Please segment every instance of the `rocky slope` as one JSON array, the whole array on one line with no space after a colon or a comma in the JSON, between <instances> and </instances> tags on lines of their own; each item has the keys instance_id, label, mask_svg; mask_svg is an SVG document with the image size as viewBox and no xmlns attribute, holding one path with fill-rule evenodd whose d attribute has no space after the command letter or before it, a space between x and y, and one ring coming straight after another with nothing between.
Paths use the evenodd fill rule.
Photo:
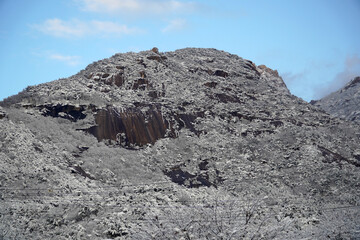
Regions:
<instances>
[{"instance_id":1,"label":"rocky slope","mask_svg":"<svg viewBox=\"0 0 360 240\"><path fill-rule=\"evenodd\" d=\"M335 117L339 117L346 120L353 121L360 123L360 75L351 81L343 88L323 98L318 101L312 101L311 103L316 106L320 107Z\"/></svg>"},{"instance_id":2,"label":"rocky slope","mask_svg":"<svg viewBox=\"0 0 360 240\"><path fill-rule=\"evenodd\" d=\"M121 54L90 64L86 69L71 77L28 88L22 92L1 102L0 117L0 239L330 239L355 239L360 237L359 199L360 167L360 127L331 117L323 111L290 94L278 72L231 54L213 49L183 49L172 52L161 53L155 48L150 51Z\"/></svg>"}]
</instances>

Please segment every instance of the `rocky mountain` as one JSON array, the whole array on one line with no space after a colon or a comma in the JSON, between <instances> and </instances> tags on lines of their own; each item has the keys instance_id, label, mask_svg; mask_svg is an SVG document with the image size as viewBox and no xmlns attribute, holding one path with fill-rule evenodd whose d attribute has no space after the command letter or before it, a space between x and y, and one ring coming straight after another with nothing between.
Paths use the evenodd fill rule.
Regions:
<instances>
[{"instance_id":1,"label":"rocky mountain","mask_svg":"<svg viewBox=\"0 0 360 240\"><path fill-rule=\"evenodd\" d=\"M145 52L118 54L91 64L84 70L71 77L27 88L22 92L1 102L0 119L0 239L360 239L360 234L360 167L360 127L333 117L322 110L292 95L276 71L229 53L212 49L188 48L162 54L155 48Z\"/></svg>"},{"instance_id":2,"label":"rocky mountain","mask_svg":"<svg viewBox=\"0 0 360 240\"><path fill-rule=\"evenodd\" d=\"M332 115L346 120L353 121L360 123L360 75L349 82L346 86L339 90L317 101L312 101L311 103L316 106L318 106L328 112Z\"/></svg>"}]
</instances>

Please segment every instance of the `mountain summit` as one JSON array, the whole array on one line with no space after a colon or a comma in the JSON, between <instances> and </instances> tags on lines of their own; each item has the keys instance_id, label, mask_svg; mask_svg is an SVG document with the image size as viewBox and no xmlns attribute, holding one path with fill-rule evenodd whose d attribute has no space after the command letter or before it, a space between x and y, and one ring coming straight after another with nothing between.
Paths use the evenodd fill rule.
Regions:
<instances>
[{"instance_id":1,"label":"mountain summit","mask_svg":"<svg viewBox=\"0 0 360 240\"><path fill-rule=\"evenodd\" d=\"M7 239L252 239L355 239L359 237L360 130L358 126L332 117L318 108L292 95L276 71L229 53L213 49L190 48L162 53L155 48L144 52L119 54L91 64L74 76L27 88L22 92L1 102L0 117L0 192L0 238Z\"/></svg>"}]
</instances>

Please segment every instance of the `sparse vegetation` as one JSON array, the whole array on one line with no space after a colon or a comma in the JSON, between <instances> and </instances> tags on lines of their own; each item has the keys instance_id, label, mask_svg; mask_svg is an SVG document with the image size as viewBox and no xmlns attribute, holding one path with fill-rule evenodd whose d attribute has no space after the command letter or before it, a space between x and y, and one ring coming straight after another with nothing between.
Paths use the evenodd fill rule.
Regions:
<instances>
[{"instance_id":1,"label":"sparse vegetation","mask_svg":"<svg viewBox=\"0 0 360 240\"><path fill-rule=\"evenodd\" d=\"M242 239L359 239L359 187L360 177L357 164L359 153L359 127L335 118L291 95L276 72L263 67L259 68L252 63L237 56L212 49L185 49L167 53L160 53L155 50L138 53L119 54L92 64L75 76L29 88L1 103L6 116L0 120L0 239ZM100 142L87 130L101 123L102 138ZM116 109L117 119L102 114L104 121L96 122L98 116L109 109ZM121 85L109 80L121 71ZM109 124L116 126L110 132ZM144 138L149 140L139 144Z\"/></svg>"}]
</instances>

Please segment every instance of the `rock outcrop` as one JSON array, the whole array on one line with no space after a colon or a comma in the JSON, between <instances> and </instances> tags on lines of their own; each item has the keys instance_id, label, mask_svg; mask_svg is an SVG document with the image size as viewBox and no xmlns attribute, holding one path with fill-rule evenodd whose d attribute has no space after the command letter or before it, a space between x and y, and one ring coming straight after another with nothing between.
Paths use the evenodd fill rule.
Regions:
<instances>
[{"instance_id":1,"label":"rock outcrop","mask_svg":"<svg viewBox=\"0 0 360 240\"><path fill-rule=\"evenodd\" d=\"M317 101L312 101L311 103L316 106L318 106L323 109L327 112L334 116L350 121L354 121L355 122L360 123L360 75L352 80L345 86L341 89Z\"/></svg>"},{"instance_id":2,"label":"rock outcrop","mask_svg":"<svg viewBox=\"0 0 360 240\"><path fill-rule=\"evenodd\" d=\"M91 64L74 76L31 87L1 102L6 117L0 120L0 239L249 239L359 239L360 130L359 126L336 118L292 95L276 71L229 53L212 49L189 48L163 53L155 48L144 52L119 54Z\"/></svg>"}]
</instances>

